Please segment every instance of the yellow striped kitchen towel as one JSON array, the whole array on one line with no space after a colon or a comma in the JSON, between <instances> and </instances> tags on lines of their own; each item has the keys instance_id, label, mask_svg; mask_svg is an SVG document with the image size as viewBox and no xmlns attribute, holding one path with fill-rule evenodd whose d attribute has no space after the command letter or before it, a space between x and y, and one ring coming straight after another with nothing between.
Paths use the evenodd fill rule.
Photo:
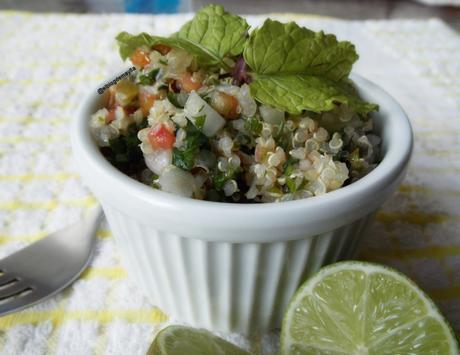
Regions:
<instances>
[{"instance_id":1,"label":"yellow striped kitchen towel","mask_svg":"<svg viewBox=\"0 0 460 355\"><path fill-rule=\"evenodd\" d=\"M92 87L123 67L113 39L119 31L169 33L177 29L190 15L155 16L137 15L67 15L0 12L0 258L8 255L51 232L78 220L86 210L95 204L95 200L80 181L71 154L69 140L70 122L78 104ZM361 248L360 257L392 265L415 279L439 304L456 330L460 329L460 254L460 84L460 38L440 21L348 21L295 15L295 20L314 29L323 29L356 43L361 57L355 70L385 88L404 106L413 124L416 140L414 155L404 184L380 211ZM58 296L24 311L0 318L0 353L10 354L144 354L157 331L170 322L167 315L150 303L127 277L108 226L104 224L98 232L97 248L93 262L80 279ZM256 353L275 354L277 349L277 333L251 339L229 334L228 339ZM265 16L253 16L248 19L253 24L260 23ZM275 15L282 20L289 20L294 15Z\"/></svg>"}]
</instances>

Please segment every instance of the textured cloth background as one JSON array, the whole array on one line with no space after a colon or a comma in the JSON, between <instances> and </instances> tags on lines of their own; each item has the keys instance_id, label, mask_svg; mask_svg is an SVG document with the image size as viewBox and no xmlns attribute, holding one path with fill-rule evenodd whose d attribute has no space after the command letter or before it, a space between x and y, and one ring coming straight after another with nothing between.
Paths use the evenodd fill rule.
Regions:
<instances>
[{"instance_id":1,"label":"textured cloth background","mask_svg":"<svg viewBox=\"0 0 460 355\"><path fill-rule=\"evenodd\" d=\"M7 255L51 232L78 220L96 202L78 177L71 155L69 137L70 122L79 102L96 84L128 65L120 62L113 38L121 30L167 34L177 29L190 16L90 15L36 15L12 12L0 12L0 258ZM278 15L281 20L293 19L308 27L334 32L341 39L349 39L356 44L361 57L355 70L383 87L401 103L410 117L415 133L415 150L406 180L399 190L383 207L362 246L359 257L391 265L410 276L434 298L456 330L460 329L460 149L460 38L439 21L346 21L294 15ZM108 227L104 224L98 233L97 251L92 264L77 282L56 297L27 310L0 318L0 352L6 354L143 354L158 330L171 322L165 314L148 302L128 278ZM256 353L273 353L277 346L277 335L269 335L247 339L237 335L226 337ZM259 24L262 17L250 17L251 24Z\"/></svg>"},{"instance_id":2,"label":"textured cloth background","mask_svg":"<svg viewBox=\"0 0 460 355\"><path fill-rule=\"evenodd\" d=\"M415 0L417 1L428 5L439 6L460 6L460 0Z\"/></svg>"}]
</instances>

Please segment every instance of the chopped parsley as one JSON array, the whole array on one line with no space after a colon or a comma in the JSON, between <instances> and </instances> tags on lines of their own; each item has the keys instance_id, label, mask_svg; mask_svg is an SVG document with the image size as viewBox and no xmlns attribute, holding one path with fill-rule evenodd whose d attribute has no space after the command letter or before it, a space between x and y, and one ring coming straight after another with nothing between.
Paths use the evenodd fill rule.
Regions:
<instances>
[{"instance_id":1,"label":"chopped parsley","mask_svg":"<svg viewBox=\"0 0 460 355\"><path fill-rule=\"evenodd\" d=\"M205 123L206 119L206 115L202 115L202 116L195 117L195 126L201 130L202 130L203 127Z\"/></svg>"},{"instance_id":2,"label":"chopped parsley","mask_svg":"<svg viewBox=\"0 0 460 355\"><path fill-rule=\"evenodd\" d=\"M227 182L228 181L234 179L236 180L238 175L241 173L241 168L237 167L239 168L234 169L230 169L230 170L226 172L222 172L217 169L214 172L211 177L212 184L215 190L220 191L221 191Z\"/></svg>"},{"instance_id":3,"label":"chopped parsley","mask_svg":"<svg viewBox=\"0 0 460 355\"><path fill-rule=\"evenodd\" d=\"M135 124L131 124L128 128L126 135L122 135L109 141L109 145L110 151L108 151L107 155L108 160L116 167L123 172L129 175L135 174L145 168L145 164L143 154L139 147L140 141L137 136L139 128Z\"/></svg>"},{"instance_id":4,"label":"chopped parsley","mask_svg":"<svg viewBox=\"0 0 460 355\"><path fill-rule=\"evenodd\" d=\"M195 160L200 148L205 145L209 143L208 137L205 136L192 122L188 120L187 125L184 129L186 133L185 143L182 147L173 149L173 164L176 166L185 170L190 170L194 167Z\"/></svg>"},{"instance_id":5,"label":"chopped parsley","mask_svg":"<svg viewBox=\"0 0 460 355\"><path fill-rule=\"evenodd\" d=\"M178 108L183 108L183 106L179 104L178 100L177 99L177 94L176 94L172 92L168 92L167 97L170 103L174 106Z\"/></svg>"},{"instance_id":6,"label":"chopped parsley","mask_svg":"<svg viewBox=\"0 0 460 355\"><path fill-rule=\"evenodd\" d=\"M156 82L156 78L159 71L159 69L155 69L149 72L150 73L144 74L139 76L139 83L142 85L152 85Z\"/></svg>"},{"instance_id":7,"label":"chopped parsley","mask_svg":"<svg viewBox=\"0 0 460 355\"><path fill-rule=\"evenodd\" d=\"M254 117L250 117L246 119L245 118L244 127L244 128L247 132L252 134L252 135L256 136L260 135L260 134L262 130L262 123L258 118Z\"/></svg>"},{"instance_id":8,"label":"chopped parsley","mask_svg":"<svg viewBox=\"0 0 460 355\"><path fill-rule=\"evenodd\" d=\"M284 173L286 180L286 185L289 191L289 192L294 193L297 191L297 188L295 180L290 177L294 169L294 165L298 162L298 160L293 158L289 158L284 165Z\"/></svg>"}]
</instances>

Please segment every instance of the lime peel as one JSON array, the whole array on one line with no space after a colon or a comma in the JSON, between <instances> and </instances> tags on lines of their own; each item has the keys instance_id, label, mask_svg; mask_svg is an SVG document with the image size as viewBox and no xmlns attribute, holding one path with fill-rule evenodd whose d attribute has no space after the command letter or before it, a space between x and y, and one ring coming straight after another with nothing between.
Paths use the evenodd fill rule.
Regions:
<instances>
[{"instance_id":1,"label":"lime peel","mask_svg":"<svg viewBox=\"0 0 460 355\"><path fill-rule=\"evenodd\" d=\"M185 354L190 355L250 355L249 353L227 341L213 334L207 330L178 325L173 325L165 328L160 331L149 349L146 355L181 355Z\"/></svg>"}]
</instances>

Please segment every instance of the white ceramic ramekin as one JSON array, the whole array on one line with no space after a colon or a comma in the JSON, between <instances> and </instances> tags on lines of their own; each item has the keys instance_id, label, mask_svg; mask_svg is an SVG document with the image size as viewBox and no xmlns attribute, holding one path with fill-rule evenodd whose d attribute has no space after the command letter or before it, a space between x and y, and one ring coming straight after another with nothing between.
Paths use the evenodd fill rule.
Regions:
<instances>
[{"instance_id":1,"label":"white ceramic ramekin","mask_svg":"<svg viewBox=\"0 0 460 355\"><path fill-rule=\"evenodd\" d=\"M214 330L243 332L264 331L278 326L288 301L300 283L324 264L351 257L373 213L395 190L403 178L412 150L412 133L410 123L398 103L379 87L356 75L352 77L364 99L380 104L380 111L375 117L377 129L382 138L382 161L375 170L357 182L319 197L280 203L256 204L230 204L193 200L155 190L132 179L117 170L101 155L89 132L89 118L101 105L102 100L95 89L89 93L77 113L72 130L72 146L83 178L102 205L129 274L153 303L178 320L197 326Z\"/></svg>"}]
</instances>

